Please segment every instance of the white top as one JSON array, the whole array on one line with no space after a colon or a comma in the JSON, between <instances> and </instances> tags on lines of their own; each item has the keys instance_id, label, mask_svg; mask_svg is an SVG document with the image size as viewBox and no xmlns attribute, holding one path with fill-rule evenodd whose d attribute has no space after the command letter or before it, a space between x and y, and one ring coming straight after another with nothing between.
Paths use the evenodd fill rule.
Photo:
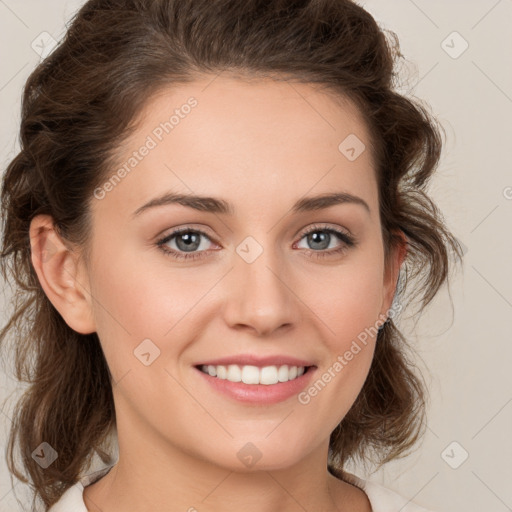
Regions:
<instances>
[{"instance_id":1,"label":"white top","mask_svg":"<svg viewBox=\"0 0 512 512\"><path fill-rule=\"evenodd\" d=\"M432 512L411 502L397 493L378 484L373 482L363 480L356 476L346 472L347 480L363 490L367 495L372 507L372 512ZM103 468L88 475L81 477L77 483L65 491L59 500L47 512L88 512L83 499L83 492L85 487L95 482L107 473L114 465L110 465Z\"/></svg>"}]
</instances>

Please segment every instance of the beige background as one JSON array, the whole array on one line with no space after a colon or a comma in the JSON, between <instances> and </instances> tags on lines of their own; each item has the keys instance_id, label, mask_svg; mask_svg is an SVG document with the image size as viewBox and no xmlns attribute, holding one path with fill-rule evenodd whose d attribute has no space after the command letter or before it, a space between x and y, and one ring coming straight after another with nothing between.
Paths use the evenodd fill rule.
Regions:
<instances>
[{"instance_id":1,"label":"beige background","mask_svg":"<svg viewBox=\"0 0 512 512\"><path fill-rule=\"evenodd\" d=\"M426 101L445 127L448 139L432 192L450 227L467 249L463 271L453 278L450 290L453 302L453 310L446 288L409 335L430 372L425 375L432 393L427 435L415 454L406 459L392 463L370 477L424 506L438 512L459 512L504 511L512 509L512 469L512 383L510 368L512 349L512 180L510 119L512 115L512 0L396 0L390 1L372 0L362 3L382 26L397 32L408 64L403 70L409 75L402 89ZM2 170L18 149L17 136L21 90L27 77L41 57L33 48L44 31L57 40L63 35L65 25L82 0L0 0L0 70L0 107L2 114L0 129L0 155ZM19 510L3 456L0 465L0 512ZM13 403L11 398L0 415L2 430L0 436L3 451ZM1 374L0 399L5 399L16 387L7 376ZM18 497L24 497L24 487L18 482L15 486ZM361 468L352 469L362 477L367 477ZM3 286L6 301L9 290Z\"/></svg>"}]
</instances>

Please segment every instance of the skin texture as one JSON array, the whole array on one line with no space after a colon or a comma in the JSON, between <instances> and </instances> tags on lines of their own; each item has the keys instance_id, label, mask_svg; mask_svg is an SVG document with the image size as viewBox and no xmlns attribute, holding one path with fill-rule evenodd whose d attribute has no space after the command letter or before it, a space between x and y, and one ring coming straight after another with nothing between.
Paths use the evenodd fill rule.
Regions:
<instances>
[{"instance_id":1,"label":"skin texture","mask_svg":"<svg viewBox=\"0 0 512 512\"><path fill-rule=\"evenodd\" d=\"M313 362L317 379L349 348L358 335L389 312L404 251L395 251L385 269L377 186L367 130L354 105L319 90L318 86L261 79L249 82L221 74L160 92L147 103L140 125L119 151L119 167L152 136L158 144L102 199L90 198L93 217L92 257L86 265L76 257L80 253L58 238L47 215L34 218L30 232L34 249L33 262L44 291L70 327L81 333L97 332L113 378L120 458L118 463L103 479L85 488L84 497L88 511L229 511L266 512L310 510L323 511L370 511L370 504L363 491L330 475L327 470L328 436L352 406L367 376L374 352L375 337L305 406L296 397L273 405L243 404L213 391L193 366L203 360L245 353L264 355L286 354ZM177 204L155 207L132 218L135 209L166 191L219 197L233 204L235 215L203 212ZM206 232L196 253L204 251L206 257L186 262L165 254L155 243L179 226ZM299 198L336 191L354 194L368 203L371 212L354 203L338 204L322 210L292 214L291 207ZM332 234L327 249L317 250L303 233L313 225L349 231L358 242L341 253L320 258L315 254L332 251L346 244ZM192 96L198 103L160 142L152 132ZM352 162L337 147L349 134L356 134L367 148ZM250 235L264 251L250 264L235 250ZM161 351L147 367L133 353L147 338ZM252 467L245 466L236 454L250 441L262 455ZM165 246L176 251L186 246L175 238ZM52 257L44 258L41 252L52 246Z\"/></svg>"}]
</instances>

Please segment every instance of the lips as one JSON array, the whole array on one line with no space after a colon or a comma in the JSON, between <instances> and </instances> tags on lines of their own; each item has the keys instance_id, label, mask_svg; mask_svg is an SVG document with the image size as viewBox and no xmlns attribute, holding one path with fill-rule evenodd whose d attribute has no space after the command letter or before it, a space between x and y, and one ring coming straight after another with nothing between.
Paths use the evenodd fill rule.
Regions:
<instances>
[{"instance_id":1,"label":"lips","mask_svg":"<svg viewBox=\"0 0 512 512\"><path fill-rule=\"evenodd\" d=\"M201 382L205 383L209 387L204 390L205 394L212 390L222 396L227 398L235 403L258 406L267 406L289 400L296 396L308 386L317 371L316 367L307 367L303 374L285 382L278 382L274 384L260 384L241 382L235 382L225 379L216 377L197 369L193 374L198 376ZM290 361L298 361L292 358L284 359ZM217 368L225 367L225 365L217 365ZM248 369L251 365L241 365ZM275 356L272 361L279 360ZM219 361L226 361L225 358ZM201 393L204 391L200 388ZM234 362L233 366L237 366Z\"/></svg>"},{"instance_id":2,"label":"lips","mask_svg":"<svg viewBox=\"0 0 512 512\"><path fill-rule=\"evenodd\" d=\"M308 367L315 366L312 361L285 355L264 356L260 356L253 354L241 354L220 358L201 361L194 365L199 368L204 365L206 366L210 365L215 366L224 365L222 366L233 365L238 365L243 366L250 365L259 367L289 365L287 366Z\"/></svg>"}]
</instances>

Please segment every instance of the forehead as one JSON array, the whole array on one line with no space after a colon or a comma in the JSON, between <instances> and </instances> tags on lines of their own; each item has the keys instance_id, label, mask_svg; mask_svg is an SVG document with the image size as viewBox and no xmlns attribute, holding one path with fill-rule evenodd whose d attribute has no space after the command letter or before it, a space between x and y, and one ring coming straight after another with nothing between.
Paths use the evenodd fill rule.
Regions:
<instances>
[{"instance_id":1,"label":"forehead","mask_svg":"<svg viewBox=\"0 0 512 512\"><path fill-rule=\"evenodd\" d=\"M278 190L281 201L289 193L295 200L313 187L317 193L339 188L366 197L368 203L375 199L375 180L370 139L363 118L355 105L347 99L312 84L278 81L272 79L242 80L232 76L204 76L192 82L163 89L149 99L137 120L136 129L118 151L115 170L124 166L127 172L110 197L132 204L140 204L158 192L169 189L179 192L215 195L243 195L276 200Z\"/></svg>"},{"instance_id":2,"label":"forehead","mask_svg":"<svg viewBox=\"0 0 512 512\"><path fill-rule=\"evenodd\" d=\"M216 135L206 130L201 133L199 124L206 126L216 124L218 129L222 129L220 135L236 133L239 137L248 132L258 134L258 138L267 143L271 141L272 132L281 127L286 127L283 137L288 133L294 134L295 140L314 137L329 138L329 133L335 139L340 138L345 130L350 129L362 139L369 143L366 126L361 113L353 101L321 84L290 82L283 79L279 80L268 78L248 79L223 74L218 76L203 76L192 82L159 89L146 103L137 120L140 131L147 133L164 120L169 120L175 112L180 117L171 122L177 127L183 119L190 118L187 124L193 124L195 133L212 136ZM193 98L198 105L191 109L186 106ZM263 136L265 131L270 135L266 140ZM244 132L236 132L236 128L243 128Z\"/></svg>"}]
</instances>

